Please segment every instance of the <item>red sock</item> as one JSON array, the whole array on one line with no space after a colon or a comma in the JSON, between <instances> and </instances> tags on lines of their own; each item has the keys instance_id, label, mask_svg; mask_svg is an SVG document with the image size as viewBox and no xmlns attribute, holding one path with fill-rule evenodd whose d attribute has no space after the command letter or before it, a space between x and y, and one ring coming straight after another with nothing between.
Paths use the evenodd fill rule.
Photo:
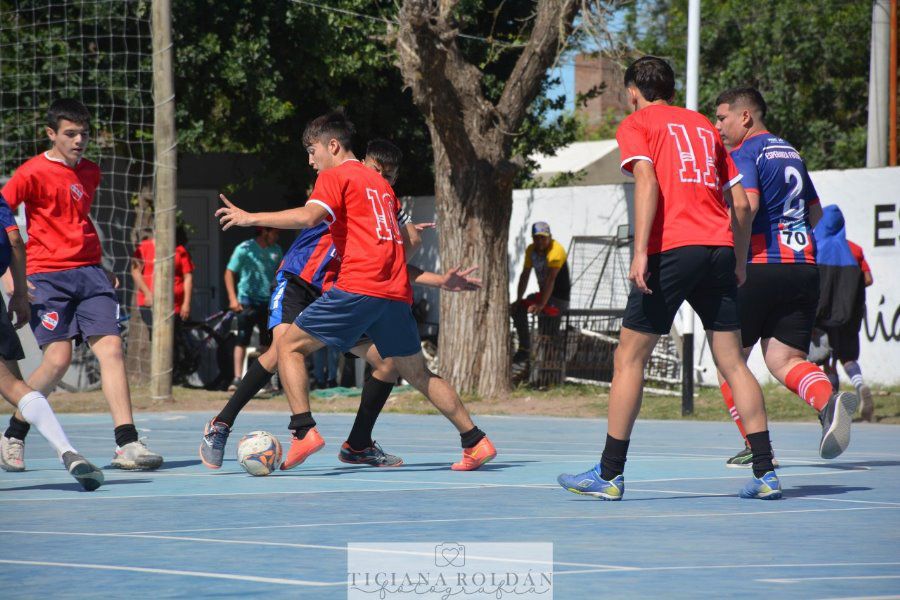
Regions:
<instances>
[{"instance_id":1,"label":"red sock","mask_svg":"<svg viewBox=\"0 0 900 600\"><path fill-rule=\"evenodd\" d=\"M821 411L827 404L832 394L832 386L824 372L818 367L812 363L805 361L800 363L790 370L785 379L785 386L800 397L817 411Z\"/></svg>"},{"instance_id":2,"label":"red sock","mask_svg":"<svg viewBox=\"0 0 900 600\"><path fill-rule=\"evenodd\" d=\"M728 383L724 382L719 386L726 406L731 416L739 430L746 444L748 444L747 435L740 417L734 403L732 391Z\"/></svg>"}]
</instances>

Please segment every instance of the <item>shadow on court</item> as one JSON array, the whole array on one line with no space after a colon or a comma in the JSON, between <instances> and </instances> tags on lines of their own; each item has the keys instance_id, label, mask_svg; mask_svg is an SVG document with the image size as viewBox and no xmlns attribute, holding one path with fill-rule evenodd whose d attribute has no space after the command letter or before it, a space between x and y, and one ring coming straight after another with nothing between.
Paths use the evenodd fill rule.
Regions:
<instances>
[{"instance_id":1,"label":"shadow on court","mask_svg":"<svg viewBox=\"0 0 900 600\"><path fill-rule=\"evenodd\" d=\"M435 472L450 471L451 460L444 462L422 463L405 463L399 467L392 467L376 468L360 466L335 467L327 470L301 469L295 472L296 475L335 476L350 474L361 474L377 472L397 473L420 472ZM539 461L511 461L491 462L480 467L477 471L483 472L488 471L498 471L520 467L528 463L538 462Z\"/></svg>"},{"instance_id":2,"label":"shadow on court","mask_svg":"<svg viewBox=\"0 0 900 600\"><path fill-rule=\"evenodd\" d=\"M43 484L27 486L4 488L4 491L44 490L72 491L96 494L97 491L91 492L87 492L76 482L65 483ZM152 482L148 479L129 479L127 480L106 480L100 489L101 491L108 486L128 484L144 484Z\"/></svg>"},{"instance_id":3,"label":"shadow on court","mask_svg":"<svg viewBox=\"0 0 900 600\"><path fill-rule=\"evenodd\" d=\"M873 488L868 487L854 486L828 485L801 485L797 486L791 485L785 488L783 494L785 498L798 498L814 496L836 495L857 492L871 491Z\"/></svg>"},{"instance_id":4,"label":"shadow on court","mask_svg":"<svg viewBox=\"0 0 900 600\"><path fill-rule=\"evenodd\" d=\"M161 471L164 470L174 469L193 466L202 464L200 460L196 459L196 460L167 461L164 462L162 466L156 469Z\"/></svg>"}]
</instances>

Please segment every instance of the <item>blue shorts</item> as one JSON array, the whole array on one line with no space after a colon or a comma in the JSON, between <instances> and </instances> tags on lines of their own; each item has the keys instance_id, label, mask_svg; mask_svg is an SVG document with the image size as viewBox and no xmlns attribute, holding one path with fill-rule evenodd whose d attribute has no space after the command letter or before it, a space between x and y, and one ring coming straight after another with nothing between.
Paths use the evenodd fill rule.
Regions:
<instances>
[{"instance_id":1,"label":"blue shorts","mask_svg":"<svg viewBox=\"0 0 900 600\"><path fill-rule=\"evenodd\" d=\"M73 339L80 343L94 336L121 335L118 323L120 308L116 294L103 269L98 266L86 266L66 270L32 274L27 279L34 286L31 319L30 324L39 346L43 347L51 342Z\"/></svg>"},{"instance_id":2,"label":"blue shorts","mask_svg":"<svg viewBox=\"0 0 900 600\"><path fill-rule=\"evenodd\" d=\"M333 287L300 314L295 323L299 327L325 344L346 352L358 344L362 335L366 334L371 338L382 357L411 356L420 352L421 346L417 323L412 314L410 305L405 302L351 293Z\"/></svg>"}]
</instances>

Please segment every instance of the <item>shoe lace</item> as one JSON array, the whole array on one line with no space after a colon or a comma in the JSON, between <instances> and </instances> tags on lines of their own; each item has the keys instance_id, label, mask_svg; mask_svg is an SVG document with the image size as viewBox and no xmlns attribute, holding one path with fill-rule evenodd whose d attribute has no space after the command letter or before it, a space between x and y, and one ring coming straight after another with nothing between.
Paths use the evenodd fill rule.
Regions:
<instances>
[{"instance_id":1,"label":"shoe lace","mask_svg":"<svg viewBox=\"0 0 900 600\"><path fill-rule=\"evenodd\" d=\"M214 423L211 428L210 432L205 436L210 442L213 449L218 450L223 450L225 446L228 432L226 427L217 423Z\"/></svg>"}]
</instances>

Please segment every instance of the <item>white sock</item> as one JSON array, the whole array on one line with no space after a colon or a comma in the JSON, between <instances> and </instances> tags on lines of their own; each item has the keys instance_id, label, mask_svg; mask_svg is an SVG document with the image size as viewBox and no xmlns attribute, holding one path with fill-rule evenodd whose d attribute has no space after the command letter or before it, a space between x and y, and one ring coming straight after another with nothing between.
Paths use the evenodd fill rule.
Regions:
<instances>
[{"instance_id":1,"label":"white sock","mask_svg":"<svg viewBox=\"0 0 900 600\"><path fill-rule=\"evenodd\" d=\"M75 448L72 446L46 398L39 391L33 391L20 398L18 408L27 422L36 427L41 434L54 448L60 457L67 451L75 452Z\"/></svg>"}]
</instances>

